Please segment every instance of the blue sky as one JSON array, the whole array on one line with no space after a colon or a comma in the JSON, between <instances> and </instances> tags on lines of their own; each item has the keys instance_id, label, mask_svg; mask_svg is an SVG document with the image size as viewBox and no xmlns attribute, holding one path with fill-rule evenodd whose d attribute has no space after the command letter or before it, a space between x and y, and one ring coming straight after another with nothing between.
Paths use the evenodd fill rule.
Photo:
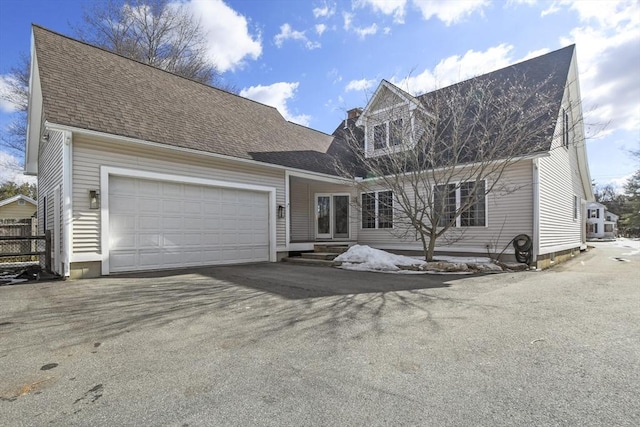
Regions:
<instances>
[{"instance_id":1,"label":"blue sky","mask_svg":"<svg viewBox=\"0 0 640 427\"><path fill-rule=\"evenodd\" d=\"M640 24L640 5L638 1L547 1L525 0L496 1L348 0L343 1L247 0L184 0L209 34L209 55L222 71L224 81L235 86L242 95L275 106L288 119L328 133L332 132L350 108L364 106L382 78L386 79L413 93L418 94L572 44L576 42L585 122L597 128L606 123L605 131L586 131L592 136L587 143L591 175L598 184L622 184L639 166L626 151L640 148ZM81 22L82 8L92 3L85 0L0 0L0 90L6 73L30 47L30 24L34 23L73 37L72 25ZM16 160L0 152L0 179L22 179L5 167ZM0 104L0 126L6 126L11 117L11 105Z\"/></svg>"}]
</instances>

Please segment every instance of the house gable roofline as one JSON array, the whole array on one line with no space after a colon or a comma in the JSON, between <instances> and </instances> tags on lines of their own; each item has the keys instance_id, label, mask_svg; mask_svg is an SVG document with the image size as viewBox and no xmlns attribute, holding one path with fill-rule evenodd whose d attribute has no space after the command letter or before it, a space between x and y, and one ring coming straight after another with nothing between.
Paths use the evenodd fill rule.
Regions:
<instances>
[{"instance_id":1,"label":"house gable roofline","mask_svg":"<svg viewBox=\"0 0 640 427\"><path fill-rule=\"evenodd\" d=\"M232 157L296 167L308 165L314 172L322 172L323 158L334 139L331 135L285 120L276 108L174 74L68 37L34 25L33 30L43 97L42 121L162 144Z\"/></svg>"},{"instance_id":2,"label":"house gable roofline","mask_svg":"<svg viewBox=\"0 0 640 427\"><path fill-rule=\"evenodd\" d=\"M376 101L381 95L384 90L388 90L414 108L423 108L422 104L420 103L418 99L383 78L369 101L356 121L355 125L359 127L363 126L367 115L371 113Z\"/></svg>"},{"instance_id":3,"label":"house gable roofline","mask_svg":"<svg viewBox=\"0 0 640 427\"><path fill-rule=\"evenodd\" d=\"M35 206L37 206L37 202L33 199L30 197L20 194L8 198L1 201L0 202L0 207L4 206L17 201L19 200L23 200Z\"/></svg>"}]
</instances>

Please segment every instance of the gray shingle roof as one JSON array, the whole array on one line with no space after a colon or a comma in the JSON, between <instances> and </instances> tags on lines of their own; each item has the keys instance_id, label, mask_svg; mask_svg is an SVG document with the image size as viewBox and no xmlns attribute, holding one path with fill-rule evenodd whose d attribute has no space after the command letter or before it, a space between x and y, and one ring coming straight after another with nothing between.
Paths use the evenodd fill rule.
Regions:
<instances>
[{"instance_id":1,"label":"gray shingle roof","mask_svg":"<svg viewBox=\"0 0 640 427\"><path fill-rule=\"evenodd\" d=\"M458 91L462 93L482 85L482 81L497 85L501 82L520 82L524 87L539 88L547 92L543 106L549 112L539 116L539 119L527 124L536 128L535 139L525 140L513 147L519 156L531 155L550 151L553 140L553 133L561 106L565 87L569 74L569 70L576 45L571 45L561 49L446 87L414 97L397 89L408 98L418 100L428 112L432 104L444 103L449 95ZM356 120L347 120L349 131L345 131L343 121L334 132L335 139L328 153L337 153L344 168L351 170L355 176L366 176L367 167L362 158L353 152L364 149L364 133L356 127ZM451 137L449 128L441 123L436 123L435 139L446 142ZM467 149L474 153L474 138L470 137ZM438 166L421 162L421 168ZM496 114L491 116L495 120L504 115ZM382 157L376 162L384 162L386 158ZM356 141L346 135L355 135ZM475 157L471 156L467 161L474 161ZM488 128L493 128L489 123Z\"/></svg>"},{"instance_id":2,"label":"gray shingle roof","mask_svg":"<svg viewBox=\"0 0 640 427\"><path fill-rule=\"evenodd\" d=\"M330 135L286 121L275 108L187 79L67 37L34 25L33 30L43 97L43 119L53 123L245 159L250 159L292 167L303 167L311 171L326 172L326 164L330 157L325 154L333 139ZM312 159L305 159L299 153L313 153Z\"/></svg>"}]
</instances>

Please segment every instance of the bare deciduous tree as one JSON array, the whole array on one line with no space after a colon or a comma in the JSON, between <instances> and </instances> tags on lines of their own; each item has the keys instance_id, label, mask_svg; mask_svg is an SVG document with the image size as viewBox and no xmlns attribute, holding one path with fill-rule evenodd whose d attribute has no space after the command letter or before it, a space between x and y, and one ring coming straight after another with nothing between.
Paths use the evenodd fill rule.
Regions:
<instances>
[{"instance_id":1,"label":"bare deciduous tree","mask_svg":"<svg viewBox=\"0 0 640 427\"><path fill-rule=\"evenodd\" d=\"M12 120L4 130L0 134L0 147L4 148L9 153L17 157L21 157L24 150L24 143L26 135L26 127L28 100L29 81L30 69L30 61L27 55L21 55L19 64L11 68L4 78L4 87L0 94L0 99L13 106L15 109Z\"/></svg>"},{"instance_id":2,"label":"bare deciduous tree","mask_svg":"<svg viewBox=\"0 0 640 427\"><path fill-rule=\"evenodd\" d=\"M162 0L107 0L93 4L92 8L85 10L83 17L83 25L74 28L81 40L136 60L206 84L215 84L219 76L215 66L207 57L206 48L206 36L199 22L188 10L184 4Z\"/></svg>"},{"instance_id":3,"label":"bare deciduous tree","mask_svg":"<svg viewBox=\"0 0 640 427\"><path fill-rule=\"evenodd\" d=\"M528 155L548 150L556 123L558 99L564 89L554 86L552 77L539 81L530 81L525 77L498 79L483 76L414 98L406 93L406 98L416 101L399 103L398 92L388 90L382 100L379 94L376 100L380 107L366 117L367 145L363 143L363 130L352 125L344 129L343 138L349 145L348 160L340 163L338 167L342 174L354 179L360 193L359 207L364 227L387 228L396 237L421 241L426 261L432 261L437 240L450 242L460 239L466 226L485 226L485 197L491 193L509 193L518 189L503 178L508 168Z\"/></svg>"},{"instance_id":4,"label":"bare deciduous tree","mask_svg":"<svg viewBox=\"0 0 640 427\"><path fill-rule=\"evenodd\" d=\"M163 0L105 0L94 4L93 8L86 10L83 17L84 25L74 27L78 37L83 41L202 83L209 84L234 93L238 92L234 86L222 82L215 66L207 56L205 35L198 20L192 16L182 3ZM0 99L16 106L16 112L12 122L0 132L0 146L11 154L19 158L23 156L25 147L30 61L28 55L23 55L18 65L12 68L4 78L5 88L0 94Z\"/></svg>"}]
</instances>

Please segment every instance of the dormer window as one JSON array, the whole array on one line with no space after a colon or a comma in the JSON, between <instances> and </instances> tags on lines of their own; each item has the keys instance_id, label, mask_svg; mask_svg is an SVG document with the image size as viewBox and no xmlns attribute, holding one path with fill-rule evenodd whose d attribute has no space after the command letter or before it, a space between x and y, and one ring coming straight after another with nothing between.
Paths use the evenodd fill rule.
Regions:
<instances>
[{"instance_id":1,"label":"dormer window","mask_svg":"<svg viewBox=\"0 0 640 427\"><path fill-rule=\"evenodd\" d=\"M403 144L403 135L404 131L403 126L403 118L397 119L375 125L373 129L374 150L382 149Z\"/></svg>"}]
</instances>

